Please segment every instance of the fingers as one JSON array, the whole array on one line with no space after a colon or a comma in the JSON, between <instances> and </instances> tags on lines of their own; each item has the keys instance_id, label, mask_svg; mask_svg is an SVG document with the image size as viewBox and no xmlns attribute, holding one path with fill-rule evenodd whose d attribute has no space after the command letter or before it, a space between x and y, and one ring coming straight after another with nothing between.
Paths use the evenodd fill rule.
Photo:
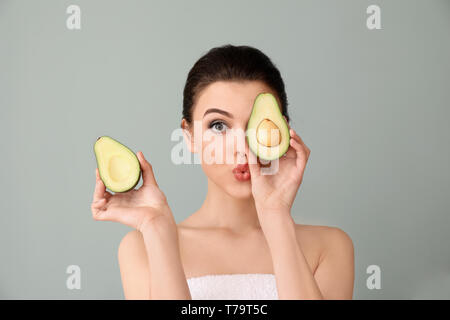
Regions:
<instances>
[{"instance_id":1,"label":"fingers","mask_svg":"<svg viewBox=\"0 0 450 320\"><path fill-rule=\"evenodd\" d=\"M98 168L96 168L96 183L94 192L93 197L93 202L95 202L105 197L104 195L106 191L106 188L103 182L100 178Z\"/></svg>"},{"instance_id":2,"label":"fingers","mask_svg":"<svg viewBox=\"0 0 450 320\"><path fill-rule=\"evenodd\" d=\"M117 222L131 227L136 228L142 224L142 220L148 215L148 209L139 208L135 207L124 207L106 204L106 206L93 211L93 216L94 220L99 221L106 221Z\"/></svg>"},{"instance_id":3,"label":"fingers","mask_svg":"<svg viewBox=\"0 0 450 320\"><path fill-rule=\"evenodd\" d=\"M113 221L120 222L120 220L117 213L118 210L117 210L113 207L108 206L105 199L101 199L103 200L98 201L98 204L93 204L93 216L94 220L101 221Z\"/></svg>"},{"instance_id":4,"label":"fingers","mask_svg":"<svg viewBox=\"0 0 450 320\"><path fill-rule=\"evenodd\" d=\"M158 186L158 185L154 176L152 166L145 158L142 152L140 150L137 154L138 159L139 159L142 171L143 181L143 186L154 185Z\"/></svg>"},{"instance_id":5,"label":"fingers","mask_svg":"<svg viewBox=\"0 0 450 320\"><path fill-rule=\"evenodd\" d=\"M304 150L302 145L293 137L291 137L290 141L290 145L294 148L297 153L299 152L303 152Z\"/></svg>"},{"instance_id":6,"label":"fingers","mask_svg":"<svg viewBox=\"0 0 450 320\"><path fill-rule=\"evenodd\" d=\"M298 135L294 129L290 128L290 132L291 138L293 138L302 145L304 145L306 148L306 144L305 146L304 143L300 136Z\"/></svg>"},{"instance_id":7,"label":"fingers","mask_svg":"<svg viewBox=\"0 0 450 320\"><path fill-rule=\"evenodd\" d=\"M153 219L155 217L146 209L133 207L129 208L124 208L112 206L103 211L100 211L94 218L95 220L100 221L106 221L117 222L119 223L141 231L143 224Z\"/></svg>"},{"instance_id":8,"label":"fingers","mask_svg":"<svg viewBox=\"0 0 450 320\"><path fill-rule=\"evenodd\" d=\"M91 206L92 208L97 210L104 209L105 205L107 201L104 197L103 199L98 200L94 202L92 202L92 206Z\"/></svg>"},{"instance_id":9,"label":"fingers","mask_svg":"<svg viewBox=\"0 0 450 320\"><path fill-rule=\"evenodd\" d=\"M307 154L309 155L310 151L310 150L304 143L301 138L295 131L288 122L286 116L282 116L285 118L287 125L288 123L289 131L291 139L293 139L297 142L302 146L304 147Z\"/></svg>"},{"instance_id":10,"label":"fingers","mask_svg":"<svg viewBox=\"0 0 450 320\"><path fill-rule=\"evenodd\" d=\"M281 157L279 159L280 161L284 161L292 159L296 159L297 155L296 153L296 149L292 147L289 147L285 154Z\"/></svg>"},{"instance_id":11,"label":"fingers","mask_svg":"<svg viewBox=\"0 0 450 320\"><path fill-rule=\"evenodd\" d=\"M103 182L100 177L99 172L97 167L96 170L96 183L94 192L93 197L93 201L91 205L91 210L94 218L98 217L105 208L106 205L108 201L111 197L112 196L108 191L107 193L106 188Z\"/></svg>"},{"instance_id":12,"label":"fingers","mask_svg":"<svg viewBox=\"0 0 450 320\"><path fill-rule=\"evenodd\" d=\"M310 151L310 149L305 145L301 139L291 127L290 131L291 137L290 141L290 145L294 148L297 154L297 166L300 167L304 167L309 157Z\"/></svg>"},{"instance_id":13,"label":"fingers","mask_svg":"<svg viewBox=\"0 0 450 320\"><path fill-rule=\"evenodd\" d=\"M305 144L300 136L296 133L294 129L290 128L292 129L289 129L289 132L291 136L291 140L295 141L295 142L303 148L306 153L309 153L310 151L308 147Z\"/></svg>"},{"instance_id":14,"label":"fingers","mask_svg":"<svg viewBox=\"0 0 450 320\"><path fill-rule=\"evenodd\" d=\"M92 202L91 207L91 209L92 215L95 220L99 220L99 218L103 213L106 209L107 200L106 198L102 198Z\"/></svg>"}]
</instances>

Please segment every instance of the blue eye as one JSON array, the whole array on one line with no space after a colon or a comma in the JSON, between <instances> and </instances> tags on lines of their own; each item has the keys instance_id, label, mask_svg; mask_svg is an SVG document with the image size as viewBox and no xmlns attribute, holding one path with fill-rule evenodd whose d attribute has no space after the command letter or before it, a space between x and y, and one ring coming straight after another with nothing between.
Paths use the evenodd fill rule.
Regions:
<instances>
[{"instance_id":1,"label":"blue eye","mask_svg":"<svg viewBox=\"0 0 450 320\"><path fill-rule=\"evenodd\" d=\"M223 133L225 129L223 128L227 128L226 124L224 122L220 121L213 121L215 122L211 122L208 127L214 131L215 132L219 133Z\"/></svg>"}]
</instances>

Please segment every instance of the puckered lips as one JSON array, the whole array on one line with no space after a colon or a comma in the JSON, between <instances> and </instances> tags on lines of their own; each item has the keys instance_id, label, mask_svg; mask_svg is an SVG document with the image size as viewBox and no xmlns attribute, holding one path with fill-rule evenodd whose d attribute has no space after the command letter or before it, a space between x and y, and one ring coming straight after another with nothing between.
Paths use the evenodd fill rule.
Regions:
<instances>
[{"instance_id":1,"label":"puckered lips","mask_svg":"<svg viewBox=\"0 0 450 320\"><path fill-rule=\"evenodd\" d=\"M246 181L250 179L250 173L248 163L244 163L246 164L238 164L232 171L235 177L238 181Z\"/></svg>"}]
</instances>

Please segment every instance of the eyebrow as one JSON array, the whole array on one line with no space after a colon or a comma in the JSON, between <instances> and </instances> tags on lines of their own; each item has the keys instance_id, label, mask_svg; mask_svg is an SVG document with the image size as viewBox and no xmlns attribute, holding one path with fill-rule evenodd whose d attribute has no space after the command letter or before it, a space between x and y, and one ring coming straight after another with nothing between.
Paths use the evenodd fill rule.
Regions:
<instances>
[{"instance_id":1,"label":"eyebrow","mask_svg":"<svg viewBox=\"0 0 450 320\"><path fill-rule=\"evenodd\" d=\"M224 115L232 119L234 118L232 114L228 112L221 109L215 108L210 108L204 113L203 118L209 113L219 113Z\"/></svg>"}]
</instances>

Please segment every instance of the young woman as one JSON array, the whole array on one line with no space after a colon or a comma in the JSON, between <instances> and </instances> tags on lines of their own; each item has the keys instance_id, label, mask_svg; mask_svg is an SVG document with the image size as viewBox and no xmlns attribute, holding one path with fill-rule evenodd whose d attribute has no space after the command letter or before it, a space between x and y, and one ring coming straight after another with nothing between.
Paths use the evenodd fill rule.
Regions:
<instances>
[{"instance_id":1,"label":"young woman","mask_svg":"<svg viewBox=\"0 0 450 320\"><path fill-rule=\"evenodd\" d=\"M279 71L266 55L253 47L226 45L212 49L197 61L189 73L184 90L182 126L185 140L192 153L204 150L214 139L202 139L206 135L224 138L233 129L246 129L255 98L259 93L270 92L276 97L282 114L288 124L291 136L289 150L279 161L277 173L269 175L261 174L262 163L249 149L248 144L223 144L224 153L231 153L234 163L213 163L202 161L202 167L208 179L208 191L202 206L185 220L177 224L164 194L160 189L155 179L152 166L144 157L142 152L137 153L143 173L143 185L138 189L112 195L107 191L96 170L96 184L92 205L92 213L95 220L119 222L135 229L126 234L119 245L118 256L125 299L352 299L354 279L354 250L351 238L341 229L333 227L296 224L291 215L291 208L301 183L310 150L290 125L284 84ZM200 124L201 131L194 130L194 123Z\"/></svg>"}]
</instances>

